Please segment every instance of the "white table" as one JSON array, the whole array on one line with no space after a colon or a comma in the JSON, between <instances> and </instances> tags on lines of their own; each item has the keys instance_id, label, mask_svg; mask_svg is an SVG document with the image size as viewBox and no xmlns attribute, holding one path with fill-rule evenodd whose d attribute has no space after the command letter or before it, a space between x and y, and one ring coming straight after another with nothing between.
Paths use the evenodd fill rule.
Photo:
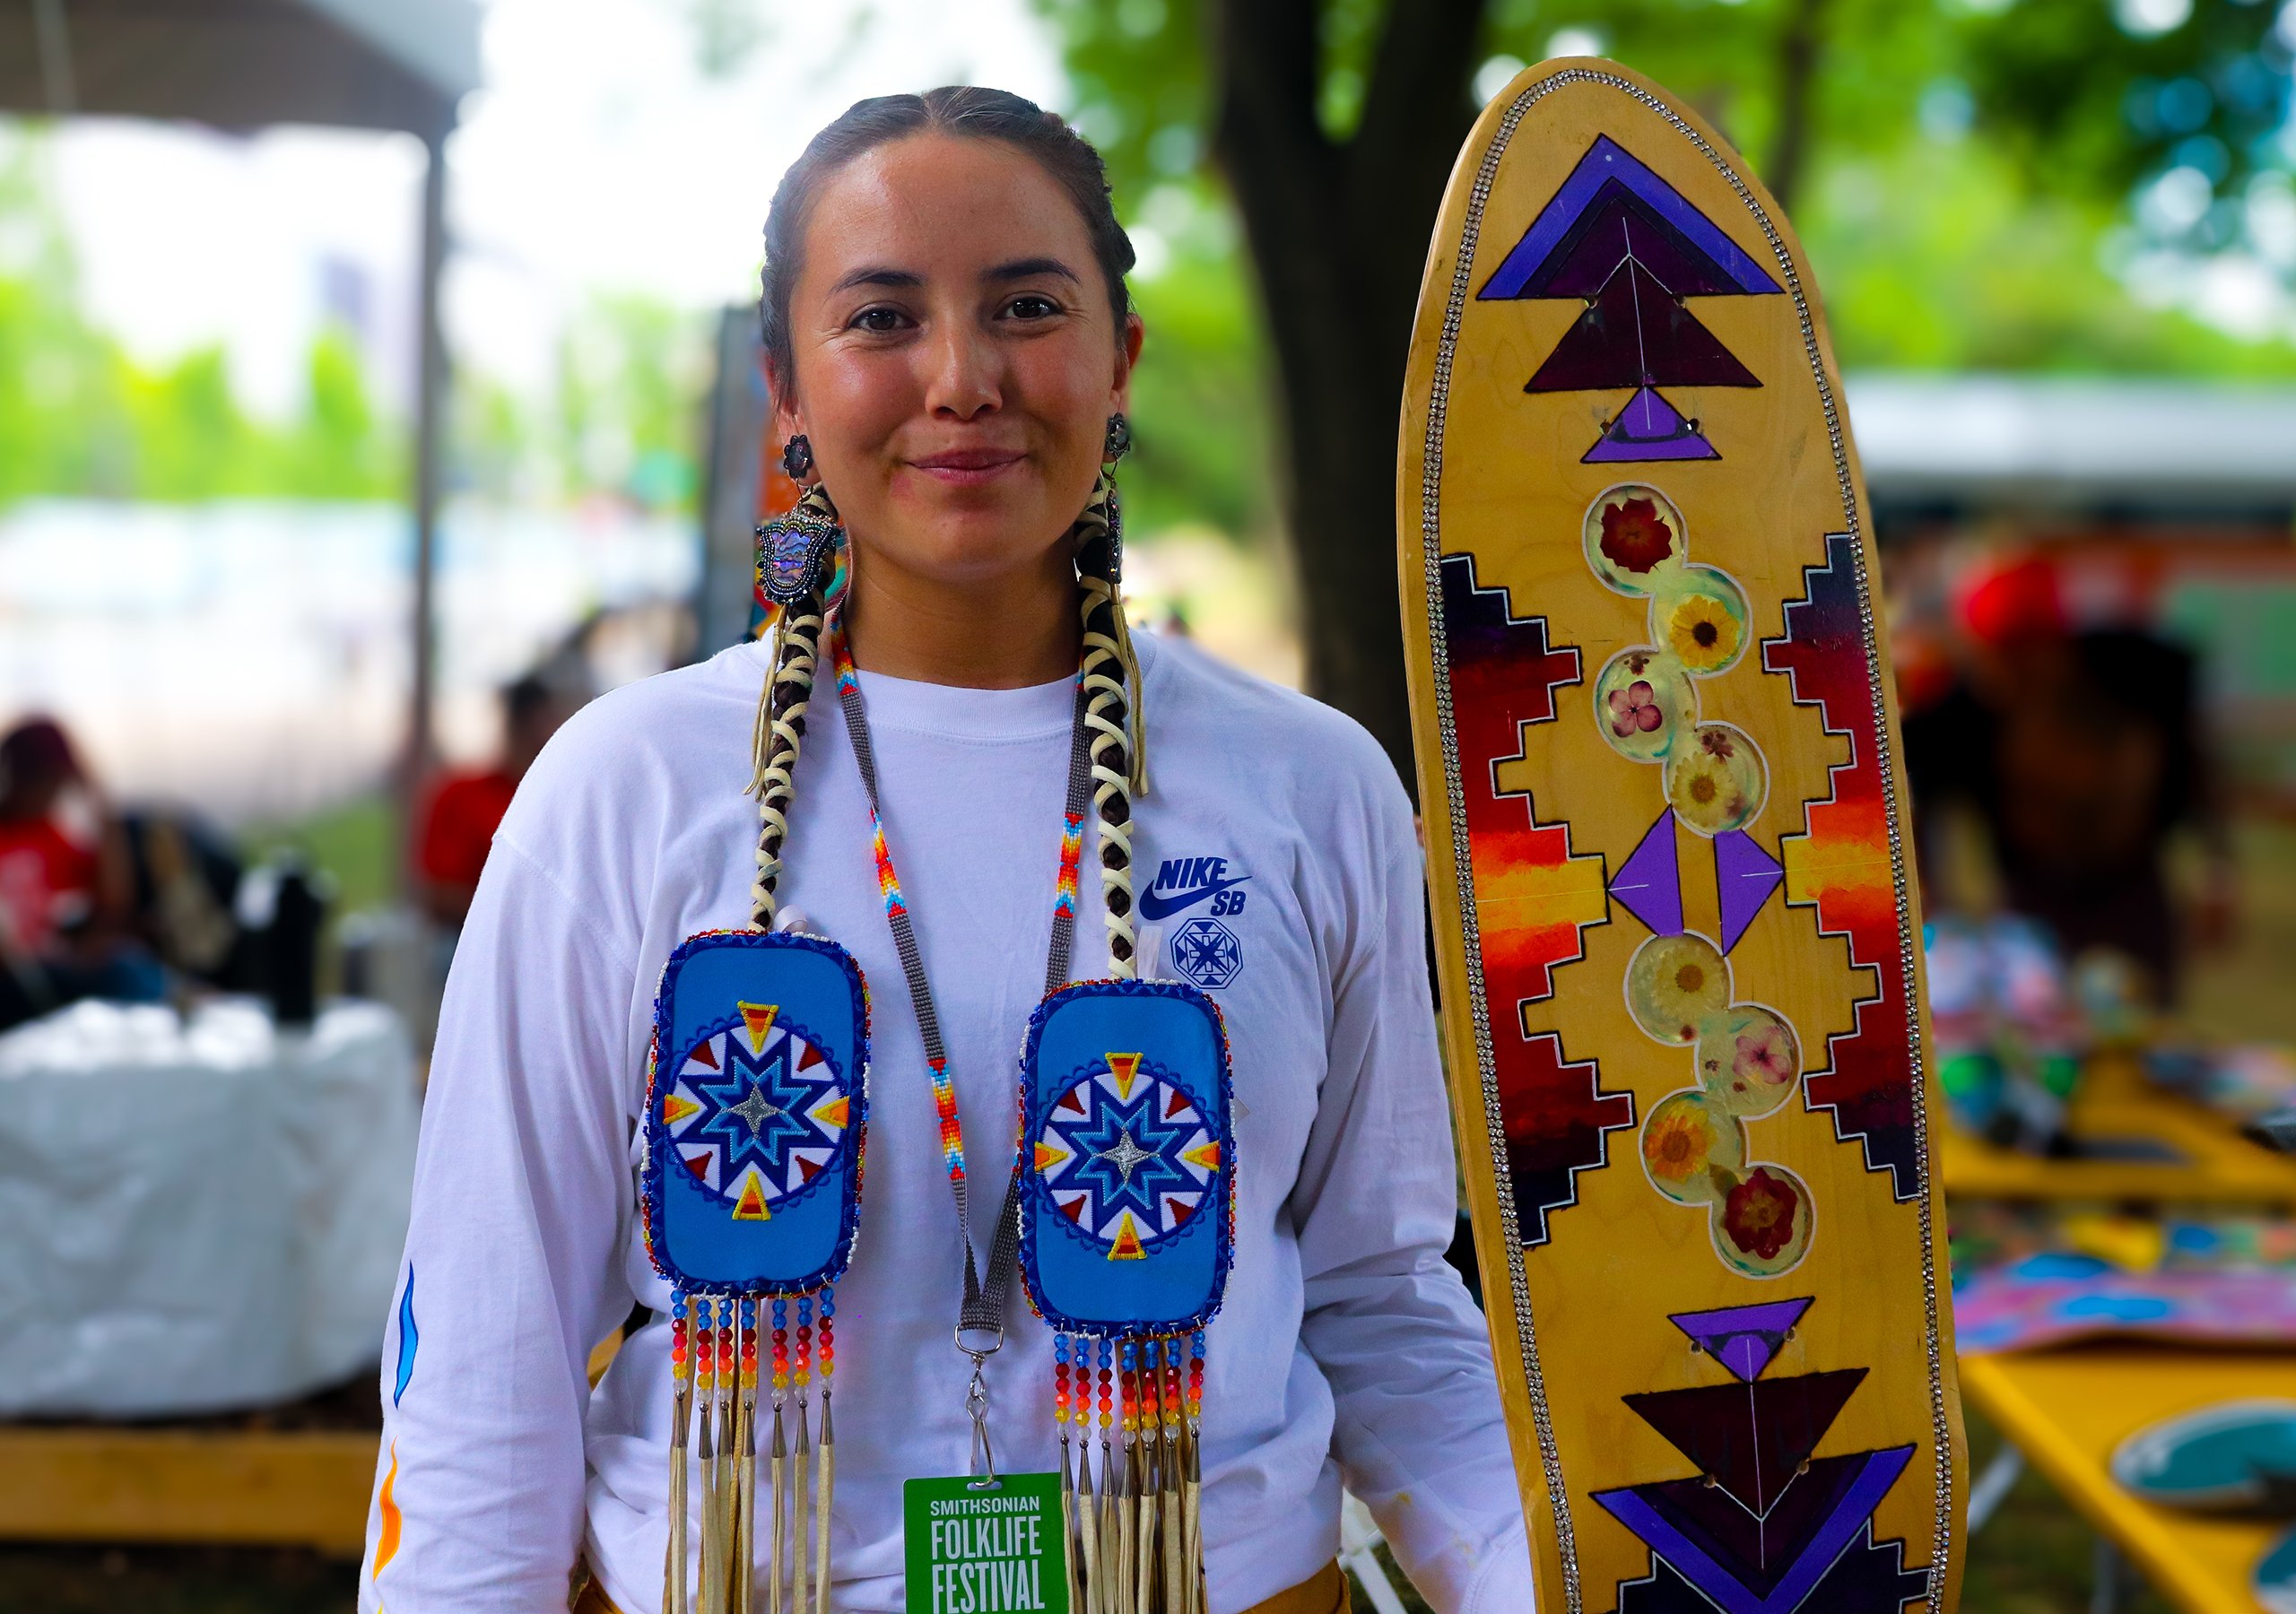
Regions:
<instances>
[{"instance_id":1,"label":"white table","mask_svg":"<svg viewBox=\"0 0 2296 1614\"><path fill-rule=\"evenodd\" d=\"M0 1037L0 1417L171 1417L280 1403L342 1380L377 1362L407 1221L419 1107L414 1056L398 1017L378 1003L337 1001L307 1030L279 1031L258 1002L221 999L182 1017L168 1007L81 1002Z\"/></svg>"}]
</instances>

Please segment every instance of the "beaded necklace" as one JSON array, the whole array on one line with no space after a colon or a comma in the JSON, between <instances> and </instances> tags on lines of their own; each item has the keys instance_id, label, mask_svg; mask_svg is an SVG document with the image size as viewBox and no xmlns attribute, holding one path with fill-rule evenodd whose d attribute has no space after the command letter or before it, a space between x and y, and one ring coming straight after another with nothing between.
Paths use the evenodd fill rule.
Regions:
<instances>
[{"instance_id":1,"label":"beaded necklace","mask_svg":"<svg viewBox=\"0 0 2296 1614\"><path fill-rule=\"evenodd\" d=\"M867 802L873 855L883 901L924 1045L946 1172L952 1188L965 1259L964 1292L956 1332L958 1347L972 1358L974 1372L968 1400L974 1410L977 1450L987 1454L985 1358L1002 1346L1005 1278L1013 1270L1017 1239L1014 1193L1009 1188L1001 1210L984 1283L970 1231L969 1183L961 1114L933 995L884 829L870 725L848 636L840 620L831 630L835 684ZM1073 943L1083 828L1090 786L1089 690L1080 671L1073 710L1063 826L1046 969L1047 993L1067 982Z\"/></svg>"}]
</instances>

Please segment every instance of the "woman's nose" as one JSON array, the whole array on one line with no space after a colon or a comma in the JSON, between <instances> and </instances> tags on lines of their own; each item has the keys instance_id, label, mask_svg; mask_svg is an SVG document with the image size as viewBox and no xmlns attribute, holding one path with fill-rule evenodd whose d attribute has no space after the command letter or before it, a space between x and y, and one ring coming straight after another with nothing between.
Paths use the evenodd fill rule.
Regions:
<instances>
[{"instance_id":1,"label":"woman's nose","mask_svg":"<svg viewBox=\"0 0 2296 1614\"><path fill-rule=\"evenodd\" d=\"M935 336L926 346L930 355L925 399L928 411L935 416L970 420L1001 404L1001 362L994 343L972 328L970 322L943 321Z\"/></svg>"}]
</instances>

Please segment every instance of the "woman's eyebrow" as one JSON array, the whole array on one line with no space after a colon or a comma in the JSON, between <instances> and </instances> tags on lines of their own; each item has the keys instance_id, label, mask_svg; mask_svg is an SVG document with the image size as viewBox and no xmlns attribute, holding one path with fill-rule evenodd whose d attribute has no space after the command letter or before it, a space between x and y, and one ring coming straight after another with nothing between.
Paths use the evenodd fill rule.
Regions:
<instances>
[{"instance_id":1,"label":"woman's eyebrow","mask_svg":"<svg viewBox=\"0 0 2296 1614\"><path fill-rule=\"evenodd\" d=\"M831 295L860 286L879 286L900 289L914 288L924 284L924 277L917 273L883 265L865 265L849 272L836 282L829 290Z\"/></svg>"},{"instance_id":2,"label":"woman's eyebrow","mask_svg":"<svg viewBox=\"0 0 2296 1614\"><path fill-rule=\"evenodd\" d=\"M984 271L981 277L984 282L1001 282L1055 274L1081 284L1080 277L1069 267L1057 259L1048 257L1034 257L1006 262Z\"/></svg>"}]
</instances>

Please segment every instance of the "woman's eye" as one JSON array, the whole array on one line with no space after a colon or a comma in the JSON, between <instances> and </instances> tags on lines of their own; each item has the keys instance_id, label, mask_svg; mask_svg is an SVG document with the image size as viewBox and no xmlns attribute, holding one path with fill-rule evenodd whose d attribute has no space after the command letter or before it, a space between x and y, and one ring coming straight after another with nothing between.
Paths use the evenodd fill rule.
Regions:
<instances>
[{"instance_id":1,"label":"woman's eye","mask_svg":"<svg viewBox=\"0 0 2296 1614\"><path fill-rule=\"evenodd\" d=\"M1007 312L1022 320L1041 319L1057 314L1060 311L1059 307L1052 299L1038 294L1024 294L1014 299L1007 307Z\"/></svg>"},{"instance_id":2,"label":"woman's eye","mask_svg":"<svg viewBox=\"0 0 2296 1614\"><path fill-rule=\"evenodd\" d=\"M897 309L883 307L876 307L864 309L854 317L851 322L852 328L875 333L885 333L898 330L902 323L902 317Z\"/></svg>"}]
</instances>

